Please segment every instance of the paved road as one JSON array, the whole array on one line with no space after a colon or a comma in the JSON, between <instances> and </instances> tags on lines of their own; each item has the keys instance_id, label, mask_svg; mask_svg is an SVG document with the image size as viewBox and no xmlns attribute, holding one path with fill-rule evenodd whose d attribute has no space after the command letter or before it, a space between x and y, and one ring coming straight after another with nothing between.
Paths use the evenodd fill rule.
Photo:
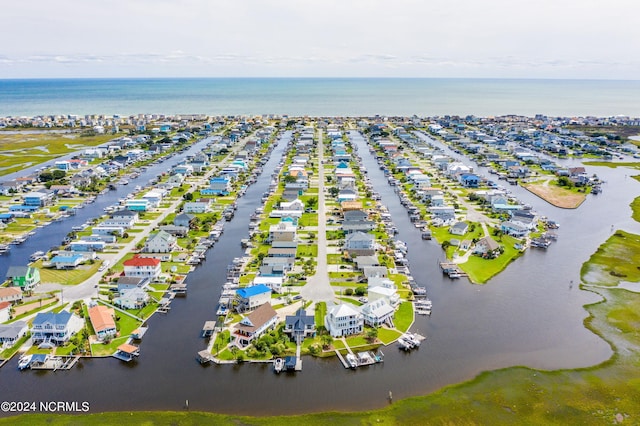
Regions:
<instances>
[{"instance_id":1,"label":"paved road","mask_svg":"<svg viewBox=\"0 0 640 426\"><path fill-rule=\"evenodd\" d=\"M305 300L331 302L335 301L335 294L329 280L327 260L326 216L324 176L324 168L323 163L324 155L323 132L319 129L318 136L318 194L318 224L317 237L318 250L317 265L315 274L307 279L307 284L301 289L300 293Z\"/></svg>"}]
</instances>

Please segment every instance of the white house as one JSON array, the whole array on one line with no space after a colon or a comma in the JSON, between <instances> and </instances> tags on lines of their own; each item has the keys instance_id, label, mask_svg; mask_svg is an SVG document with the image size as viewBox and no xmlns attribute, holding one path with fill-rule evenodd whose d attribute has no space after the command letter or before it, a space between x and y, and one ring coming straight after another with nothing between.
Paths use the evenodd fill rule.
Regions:
<instances>
[{"instance_id":1,"label":"white house","mask_svg":"<svg viewBox=\"0 0 640 426\"><path fill-rule=\"evenodd\" d=\"M270 329L274 328L277 323L278 319L277 313L269 303L266 303L261 305L242 319L236 327L234 335L239 346L243 347L249 345L253 340L258 338Z\"/></svg>"},{"instance_id":2,"label":"white house","mask_svg":"<svg viewBox=\"0 0 640 426\"><path fill-rule=\"evenodd\" d=\"M352 305L343 303L341 304L331 306L328 310L324 320L326 329L328 330L332 337L342 337L363 332L364 322L364 316Z\"/></svg>"},{"instance_id":3,"label":"white house","mask_svg":"<svg viewBox=\"0 0 640 426\"><path fill-rule=\"evenodd\" d=\"M96 304L88 309L89 318L96 334L97 339L100 341L116 336L117 332L114 309L106 306Z\"/></svg>"},{"instance_id":4,"label":"white house","mask_svg":"<svg viewBox=\"0 0 640 426\"><path fill-rule=\"evenodd\" d=\"M379 300L383 300L387 303L394 308L398 306L400 302L400 298L398 294L395 289L391 289L386 287L379 286L375 287L368 287L368 298L370 302Z\"/></svg>"},{"instance_id":5,"label":"white house","mask_svg":"<svg viewBox=\"0 0 640 426\"><path fill-rule=\"evenodd\" d=\"M145 244L143 251L150 253L168 253L172 251L176 248L177 241L175 237L167 232L161 230L156 233L150 235Z\"/></svg>"},{"instance_id":6,"label":"white house","mask_svg":"<svg viewBox=\"0 0 640 426\"><path fill-rule=\"evenodd\" d=\"M150 299L149 294L141 288L133 288L129 289L121 290L119 297L114 299L114 304L124 309L140 309L146 305Z\"/></svg>"},{"instance_id":7,"label":"white house","mask_svg":"<svg viewBox=\"0 0 640 426\"><path fill-rule=\"evenodd\" d=\"M257 276L253 279L252 286L260 285L264 285L268 287L275 293L281 293L283 284L284 278L283 276Z\"/></svg>"},{"instance_id":8,"label":"white house","mask_svg":"<svg viewBox=\"0 0 640 426\"><path fill-rule=\"evenodd\" d=\"M123 262L125 276L134 277L147 277L151 279L157 278L161 272L161 261L158 259L141 257L137 255L132 258Z\"/></svg>"},{"instance_id":9,"label":"white house","mask_svg":"<svg viewBox=\"0 0 640 426\"><path fill-rule=\"evenodd\" d=\"M362 315L366 324L373 327L377 327L386 323L390 325L392 324L392 320L395 310L385 299L377 299L379 300L371 301L361 306Z\"/></svg>"}]
</instances>

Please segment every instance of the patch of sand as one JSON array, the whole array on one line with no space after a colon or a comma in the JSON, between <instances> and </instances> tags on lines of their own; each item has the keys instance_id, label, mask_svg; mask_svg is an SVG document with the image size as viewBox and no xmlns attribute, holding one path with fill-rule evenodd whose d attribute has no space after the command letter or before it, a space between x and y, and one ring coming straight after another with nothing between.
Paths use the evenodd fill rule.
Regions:
<instances>
[{"instance_id":1,"label":"patch of sand","mask_svg":"<svg viewBox=\"0 0 640 426\"><path fill-rule=\"evenodd\" d=\"M541 184L524 184L521 186L551 204L557 207L569 209L574 209L580 206L586 198L586 193L576 193L556 186Z\"/></svg>"}]
</instances>

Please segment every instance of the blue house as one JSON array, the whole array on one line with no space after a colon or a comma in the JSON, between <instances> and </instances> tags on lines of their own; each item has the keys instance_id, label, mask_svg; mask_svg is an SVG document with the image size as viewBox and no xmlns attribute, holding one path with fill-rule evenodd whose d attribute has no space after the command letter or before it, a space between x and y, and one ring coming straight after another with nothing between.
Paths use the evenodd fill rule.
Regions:
<instances>
[{"instance_id":1,"label":"blue house","mask_svg":"<svg viewBox=\"0 0 640 426\"><path fill-rule=\"evenodd\" d=\"M215 177L210 180L210 184L209 188L200 191L202 195L221 195L225 196L229 194L231 189L231 185L229 177Z\"/></svg>"},{"instance_id":2,"label":"blue house","mask_svg":"<svg viewBox=\"0 0 640 426\"><path fill-rule=\"evenodd\" d=\"M269 303L271 299L271 294L272 290L267 286L262 284L252 286L243 288L237 290L236 293L237 308L238 312L244 312L252 310L266 303Z\"/></svg>"},{"instance_id":3,"label":"blue house","mask_svg":"<svg viewBox=\"0 0 640 426\"><path fill-rule=\"evenodd\" d=\"M47 204L47 202L51 199L51 195L43 192L29 192L23 196L23 205L28 206L34 206L41 207Z\"/></svg>"},{"instance_id":4,"label":"blue house","mask_svg":"<svg viewBox=\"0 0 640 426\"><path fill-rule=\"evenodd\" d=\"M477 188L479 185L480 179L477 175L473 174L461 174L459 178L459 180L462 186L470 188Z\"/></svg>"}]
</instances>

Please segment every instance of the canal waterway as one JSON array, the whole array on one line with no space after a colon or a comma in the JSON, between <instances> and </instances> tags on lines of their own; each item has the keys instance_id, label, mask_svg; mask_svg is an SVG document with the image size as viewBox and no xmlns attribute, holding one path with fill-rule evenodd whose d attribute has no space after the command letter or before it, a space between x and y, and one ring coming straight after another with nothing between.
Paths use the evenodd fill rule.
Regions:
<instances>
[{"instance_id":1,"label":"canal waterway","mask_svg":"<svg viewBox=\"0 0 640 426\"><path fill-rule=\"evenodd\" d=\"M240 240L247 237L249 216L259 206L262 193L268 189L271 172L282 157L292 134L287 133L281 138L258 180L239 201L235 218L226 225L224 235L208 253L207 260L188 276L189 294L185 299L175 299L169 314L151 317L137 363L128 364L112 359L83 359L75 369L62 372L18 372L16 358L0 370L0 381L5 399L35 401L60 400L89 401L92 411L163 410L181 410L189 400L189 409L242 414L283 414L335 410L362 410L386 406L389 390L396 399L432 392L444 386L470 379L482 371L518 365L547 369L586 367L607 360L612 353L608 344L583 327L584 304L598 300L594 294L578 290L579 267L610 234L611 224L630 224L628 205L636 190L625 190L633 180L611 170L598 172L608 183L602 195L590 198L579 210L567 211L549 206L521 188L515 188L518 197L561 223L560 238L546 251L531 250L515 261L501 274L483 286L473 285L463 279L452 281L442 275L437 264L443 253L436 241L423 241L366 146L364 138L356 131L349 134L357 148L375 190L379 192L399 231L398 238L407 243L412 274L418 283L426 287L433 304L432 317L417 317L413 329L428 337L419 349L406 354L394 346L383 348L386 362L355 370L345 370L335 358L323 359L304 357L303 372L275 375L269 364L214 365L202 366L194 360L196 353L206 347L206 341L198 336L204 321L214 319L216 303L225 280L226 267L233 258L242 255ZM70 220L50 225L24 244L27 253L59 243L73 225L101 212L96 202ZM103 207L122 197L127 188L119 188L116 194L106 194L110 201L100 201ZM166 162L148 171L145 180L168 168ZM49 240L50 229L60 233Z\"/></svg>"}]
</instances>

